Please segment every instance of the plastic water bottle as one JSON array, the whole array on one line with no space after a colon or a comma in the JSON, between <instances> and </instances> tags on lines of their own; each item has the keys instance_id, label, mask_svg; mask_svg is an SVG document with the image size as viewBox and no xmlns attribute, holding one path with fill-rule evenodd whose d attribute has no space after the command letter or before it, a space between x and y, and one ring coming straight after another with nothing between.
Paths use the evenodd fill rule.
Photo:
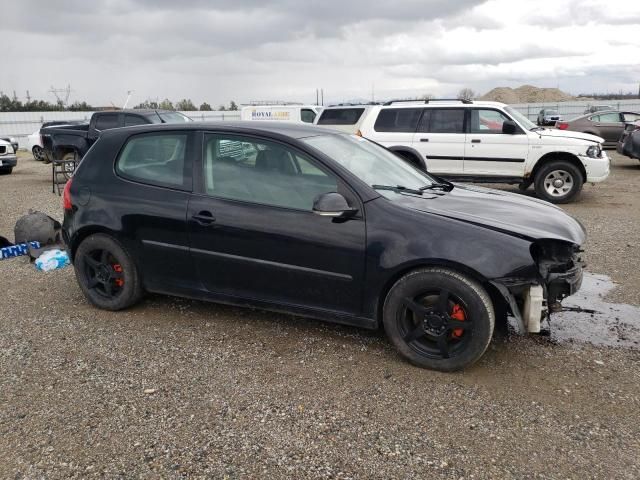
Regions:
<instances>
[{"instance_id":1,"label":"plastic water bottle","mask_svg":"<svg viewBox=\"0 0 640 480\"><path fill-rule=\"evenodd\" d=\"M27 255L29 246L36 249L40 248L40 243L37 241L32 241L27 243L22 243L1 248L0 251L0 259L5 259L20 256Z\"/></svg>"},{"instance_id":2,"label":"plastic water bottle","mask_svg":"<svg viewBox=\"0 0 640 480\"><path fill-rule=\"evenodd\" d=\"M37 270L44 271L49 271L57 269L62 268L70 264L69 256L66 251L56 249L47 251L41 254L35 262L35 266Z\"/></svg>"}]
</instances>

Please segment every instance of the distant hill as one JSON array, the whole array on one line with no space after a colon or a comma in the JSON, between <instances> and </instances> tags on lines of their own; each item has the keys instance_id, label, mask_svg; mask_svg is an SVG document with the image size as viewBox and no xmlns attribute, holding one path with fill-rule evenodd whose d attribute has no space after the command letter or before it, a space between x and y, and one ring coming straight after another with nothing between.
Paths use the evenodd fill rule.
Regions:
<instances>
[{"instance_id":1,"label":"distant hill","mask_svg":"<svg viewBox=\"0 0 640 480\"><path fill-rule=\"evenodd\" d=\"M507 87L496 87L479 98L479 100L494 101L510 104L525 103L558 102L576 100L577 98L556 88L540 88L529 85L524 85L514 89Z\"/></svg>"}]
</instances>

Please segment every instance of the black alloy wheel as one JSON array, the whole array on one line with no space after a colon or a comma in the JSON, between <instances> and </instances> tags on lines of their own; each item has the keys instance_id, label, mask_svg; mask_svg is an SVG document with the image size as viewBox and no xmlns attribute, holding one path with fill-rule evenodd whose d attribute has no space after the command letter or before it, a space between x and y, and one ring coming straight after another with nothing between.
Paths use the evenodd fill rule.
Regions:
<instances>
[{"instance_id":1,"label":"black alloy wheel","mask_svg":"<svg viewBox=\"0 0 640 480\"><path fill-rule=\"evenodd\" d=\"M390 290L385 301L383 309L383 320L385 331L401 355L415 365L441 371L453 371L465 368L477 361L484 353L492 337L495 324L495 312L493 304L486 290L476 281L463 274L446 268L432 267L413 271L400 278Z\"/></svg>"},{"instance_id":2,"label":"black alloy wheel","mask_svg":"<svg viewBox=\"0 0 640 480\"><path fill-rule=\"evenodd\" d=\"M79 245L74 254L74 267L77 280L86 298L96 307L114 311L130 307L140 300L143 293L142 284L136 264L120 242L106 234L95 234L87 237Z\"/></svg>"}]
</instances>

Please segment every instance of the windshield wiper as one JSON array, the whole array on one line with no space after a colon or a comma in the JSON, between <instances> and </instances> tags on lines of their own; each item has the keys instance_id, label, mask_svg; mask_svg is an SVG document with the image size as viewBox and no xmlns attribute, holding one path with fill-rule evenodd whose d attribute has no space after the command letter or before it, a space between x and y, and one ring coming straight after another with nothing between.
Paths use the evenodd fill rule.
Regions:
<instances>
[{"instance_id":1,"label":"windshield wiper","mask_svg":"<svg viewBox=\"0 0 640 480\"><path fill-rule=\"evenodd\" d=\"M440 189L446 191L447 191L451 190L452 186L448 184L442 183L434 183L422 187L418 190L423 191L436 189Z\"/></svg>"},{"instance_id":2,"label":"windshield wiper","mask_svg":"<svg viewBox=\"0 0 640 480\"><path fill-rule=\"evenodd\" d=\"M418 195L422 195L422 189L414 189L408 188L404 186L398 185L394 186L388 185L372 185L372 188L379 190L386 190L393 191L397 193L409 193Z\"/></svg>"}]
</instances>

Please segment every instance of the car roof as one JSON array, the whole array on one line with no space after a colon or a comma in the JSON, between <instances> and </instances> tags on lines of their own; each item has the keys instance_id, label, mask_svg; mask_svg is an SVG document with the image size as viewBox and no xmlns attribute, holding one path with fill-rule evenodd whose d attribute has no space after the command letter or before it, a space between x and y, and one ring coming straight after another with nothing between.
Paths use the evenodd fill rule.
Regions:
<instances>
[{"instance_id":1,"label":"car roof","mask_svg":"<svg viewBox=\"0 0 640 480\"><path fill-rule=\"evenodd\" d=\"M285 136L296 139L319 135L336 134L344 135L345 133L334 129L292 122L276 121L239 121L195 122L172 124L152 124L118 128L106 130L100 134L103 138L118 135L125 131L129 131L136 130L142 132L150 132L168 130L219 130L240 133L265 133Z\"/></svg>"}]
</instances>

